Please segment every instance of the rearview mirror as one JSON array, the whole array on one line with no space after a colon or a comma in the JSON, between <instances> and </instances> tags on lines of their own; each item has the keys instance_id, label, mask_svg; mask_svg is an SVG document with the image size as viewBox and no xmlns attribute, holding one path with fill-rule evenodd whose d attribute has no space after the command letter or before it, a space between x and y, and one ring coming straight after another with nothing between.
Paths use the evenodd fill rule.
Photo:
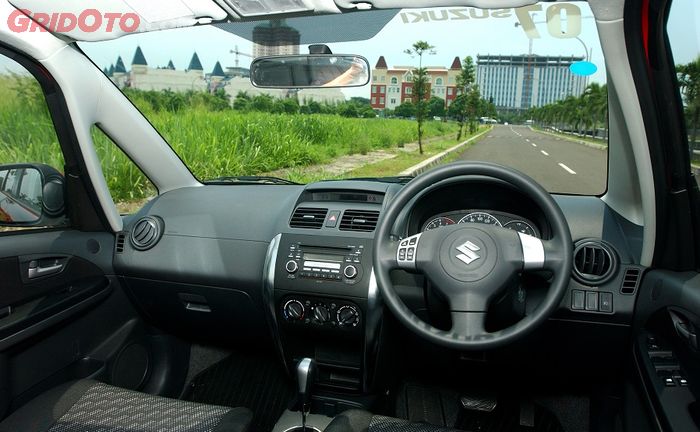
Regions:
<instances>
[{"instance_id":1,"label":"rearview mirror","mask_svg":"<svg viewBox=\"0 0 700 432\"><path fill-rule=\"evenodd\" d=\"M64 179L60 172L47 165L41 164L14 164L10 165L0 165L0 226L32 226L53 225L63 217L65 209L64 202Z\"/></svg>"},{"instance_id":2,"label":"rearview mirror","mask_svg":"<svg viewBox=\"0 0 700 432\"><path fill-rule=\"evenodd\" d=\"M251 81L254 86L266 88L324 88L365 86L369 81L369 63L364 57L353 55L311 54L309 55L276 56L256 58L251 65Z\"/></svg>"}]
</instances>

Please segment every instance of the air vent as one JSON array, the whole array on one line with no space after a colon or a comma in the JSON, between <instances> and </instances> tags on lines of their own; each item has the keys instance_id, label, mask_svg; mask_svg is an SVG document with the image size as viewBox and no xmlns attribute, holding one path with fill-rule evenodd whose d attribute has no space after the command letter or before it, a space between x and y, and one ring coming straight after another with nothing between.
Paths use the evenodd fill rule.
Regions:
<instances>
[{"instance_id":1,"label":"air vent","mask_svg":"<svg viewBox=\"0 0 700 432\"><path fill-rule=\"evenodd\" d=\"M635 293L639 285L641 277L641 269L635 268L627 268L625 271L620 291L622 294L631 295Z\"/></svg>"},{"instance_id":2,"label":"air vent","mask_svg":"<svg viewBox=\"0 0 700 432\"><path fill-rule=\"evenodd\" d=\"M125 241L125 237L126 237L124 233L120 232L121 233L117 233L116 237L115 246L115 251L118 255L119 254L123 253L124 249Z\"/></svg>"},{"instance_id":3,"label":"air vent","mask_svg":"<svg viewBox=\"0 0 700 432\"><path fill-rule=\"evenodd\" d=\"M150 249L159 241L163 232L163 222L158 218L149 216L139 219L134 225L131 234L131 243L134 248L138 250L143 251Z\"/></svg>"},{"instance_id":4,"label":"air vent","mask_svg":"<svg viewBox=\"0 0 700 432\"><path fill-rule=\"evenodd\" d=\"M290 227L296 228L319 229L323 226L328 210L325 208L320 208L298 207L292 216L290 223Z\"/></svg>"},{"instance_id":5,"label":"air vent","mask_svg":"<svg viewBox=\"0 0 700 432\"><path fill-rule=\"evenodd\" d=\"M371 232L375 230L379 216L379 211L361 210L346 210L344 213L340 223L339 229L342 231L348 231Z\"/></svg>"},{"instance_id":6,"label":"air vent","mask_svg":"<svg viewBox=\"0 0 700 432\"><path fill-rule=\"evenodd\" d=\"M599 240L583 240L576 244L574 250L574 276L580 282L591 285L600 285L606 282L614 275L617 270L617 257L611 246Z\"/></svg>"}]
</instances>

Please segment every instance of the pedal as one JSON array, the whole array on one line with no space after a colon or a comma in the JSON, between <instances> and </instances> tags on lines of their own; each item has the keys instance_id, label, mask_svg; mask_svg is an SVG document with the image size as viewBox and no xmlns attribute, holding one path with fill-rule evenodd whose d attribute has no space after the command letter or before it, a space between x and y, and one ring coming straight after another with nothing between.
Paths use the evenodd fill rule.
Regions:
<instances>
[{"instance_id":1,"label":"pedal","mask_svg":"<svg viewBox=\"0 0 700 432\"><path fill-rule=\"evenodd\" d=\"M519 423L521 427L525 427L534 428L535 422L535 407L534 403L530 400L525 400L520 402L520 421Z\"/></svg>"},{"instance_id":2,"label":"pedal","mask_svg":"<svg viewBox=\"0 0 700 432\"><path fill-rule=\"evenodd\" d=\"M460 403L462 408L466 410L473 411L484 412L489 413L494 411L497 406L497 397L490 395L485 395L466 395L460 396Z\"/></svg>"}]
</instances>

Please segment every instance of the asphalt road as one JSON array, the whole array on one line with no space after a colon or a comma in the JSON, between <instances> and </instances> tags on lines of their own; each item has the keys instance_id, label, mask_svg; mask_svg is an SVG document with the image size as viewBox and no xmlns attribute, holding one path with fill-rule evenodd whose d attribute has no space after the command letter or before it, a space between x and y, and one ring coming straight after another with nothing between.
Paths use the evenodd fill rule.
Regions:
<instances>
[{"instance_id":1,"label":"asphalt road","mask_svg":"<svg viewBox=\"0 0 700 432\"><path fill-rule=\"evenodd\" d=\"M600 194L606 190L607 168L607 151L586 146L572 141L533 131L525 126L516 126L496 125L487 135L461 155L459 159L468 160L489 161L511 167L526 173L537 181L550 192L587 195Z\"/></svg>"}]
</instances>

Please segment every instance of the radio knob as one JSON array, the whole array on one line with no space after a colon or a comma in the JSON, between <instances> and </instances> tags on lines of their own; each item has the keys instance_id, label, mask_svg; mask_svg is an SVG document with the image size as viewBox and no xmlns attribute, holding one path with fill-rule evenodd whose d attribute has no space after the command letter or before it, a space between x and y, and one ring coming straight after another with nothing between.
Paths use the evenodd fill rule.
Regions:
<instances>
[{"instance_id":1,"label":"radio knob","mask_svg":"<svg viewBox=\"0 0 700 432\"><path fill-rule=\"evenodd\" d=\"M289 300L283 307L285 318L289 321L299 321L303 320L305 314L305 310L304 306L300 301L296 300Z\"/></svg>"},{"instance_id":2,"label":"radio knob","mask_svg":"<svg viewBox=\"0 0 700 432\"><path fill-rule=\"evenodd\" d=\"M344 268L344 276L349 279L352 279L356 277L358 272L356 267L352 265L349 265Z\"/></svg>"},{"instance_id":3,"label":"radio knob","mask_svg":"<svg viewBox=\"0 0 700 432\"><path fill-rule=\"evenodd\" d=\"M285 269L286 267L286 271L290 274L293 274L297 272L298 268L298 266L297 262L293 260L289 260L286 264Z\"/></svg>"},{"instance_id":4,"label":"radio knob","mask_svg":"<svg viewBox=\"0 0 700 432\"><path fill-rule=\"evenodd\" d=\"M314 308L314 320L320 323L325 323L329 321L330 317L330 313L327 307L326 307L322 305L319 305Z\"/></svg>"},{"instance_id":5,"label":"radio knob","mask_svg":"<svg viewBox=\"0 0 700 432\"><path fill-rule=\"evenodd\" d=\"M337 313L337 319L339 326L346 327L352 326L356 326L359 322L359 314L357 310L354 306L346 305L340 308Z\"/></svg>"}]
</instances>

